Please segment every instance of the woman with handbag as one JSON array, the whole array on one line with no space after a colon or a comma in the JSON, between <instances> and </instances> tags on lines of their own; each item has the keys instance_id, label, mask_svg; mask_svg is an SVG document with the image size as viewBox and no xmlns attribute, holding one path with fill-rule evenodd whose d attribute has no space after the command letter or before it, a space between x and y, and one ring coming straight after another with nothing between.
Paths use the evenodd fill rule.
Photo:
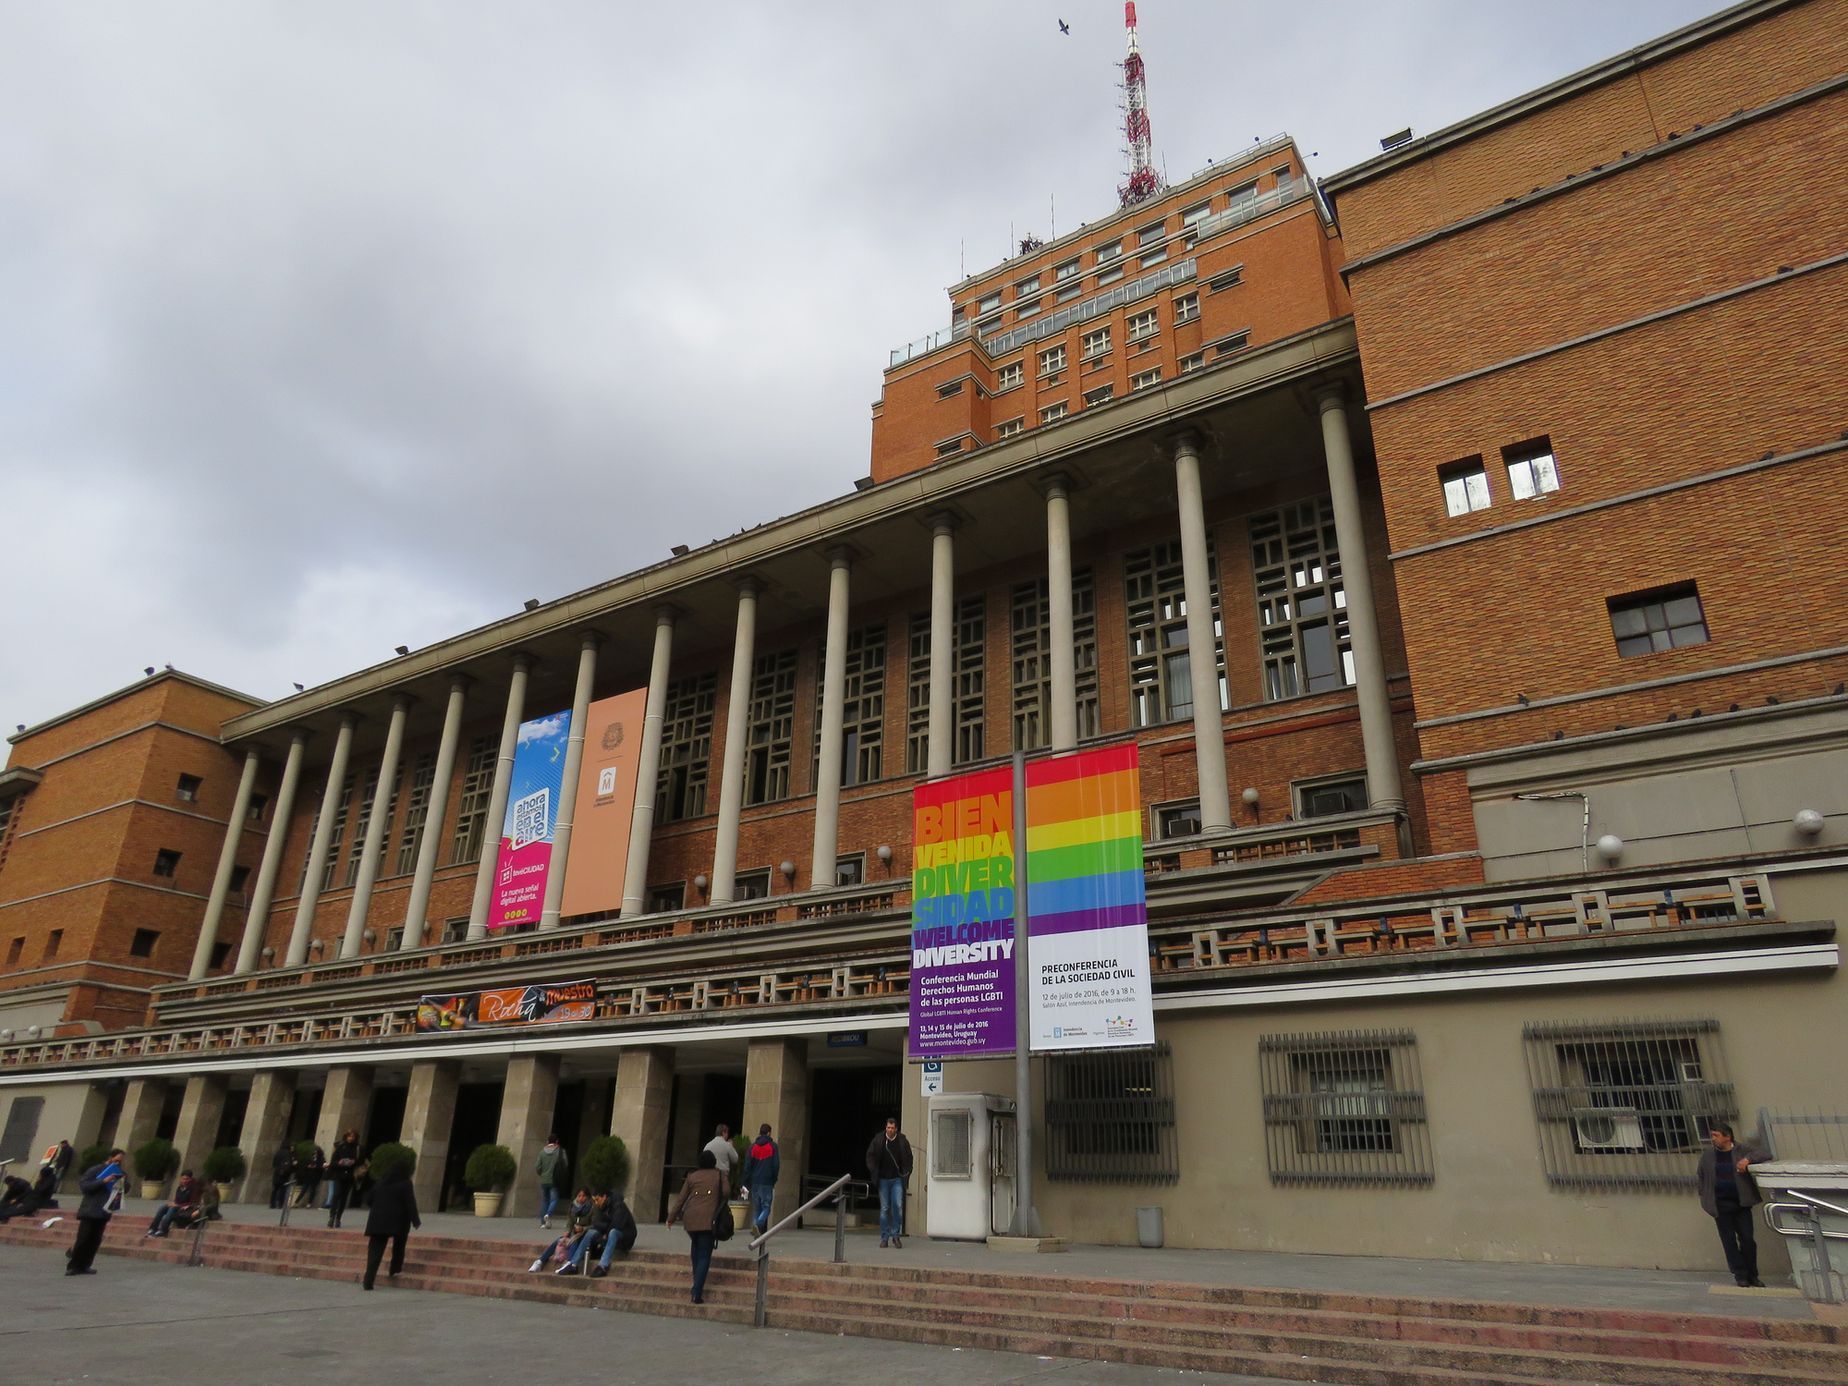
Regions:
<instances>
[{"instance_id":1,"label":"woman with handbag","mask_svg":"<svg viewBox=\"0 0 1848 1386\"><path fill-rule=\"evenodd\" d=\"M689 1236L692 1276L691 1303L704 1304L703 1293L715 1242L715 1232L721 1213L729 1215L726 1199L730 1191L725 1176L718 1170L716 1157L708 1150L701 1152L698 1168L687 1175L665 1222L670 1229L677 1219L683 1223Z\"/></svg>"}]
</instances>

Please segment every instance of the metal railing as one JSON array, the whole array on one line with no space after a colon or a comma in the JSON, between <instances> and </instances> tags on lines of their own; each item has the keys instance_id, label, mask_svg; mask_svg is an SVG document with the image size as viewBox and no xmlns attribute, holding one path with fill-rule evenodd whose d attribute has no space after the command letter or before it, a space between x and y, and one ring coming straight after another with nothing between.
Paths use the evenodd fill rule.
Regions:
<instances>
[{"instance_id":1,"label":"metal railing","mask_svg":"<svg viewBox=\"0 0 1848 1386\"><path fill-rule=\"evenodd\" d=\"M891 350L888 369L892 369L931 352L954 341L963 339L969 335L970 325L966 320L928 334L905 345Z\"/></svg>"},{"instance_id":2,"label":"metal railing","mask_svg":"<svg viewBox=\"0 0 1848 1386\"><path fill-rule=\"evenodd\" d=\"M1280 207L1309 196L1312 190L1312 181L1306 177L1280 179L1275 188L1240 199L1221 212L1201 218L1189 229L1200 241L1256 219Z\"/></svg>"},{"instance_id":3,"label":"metal railing","mask_svg":"<svg viewBox=\"0 0 1848 1386\"><path fill-rule=\"evenodd\" d=\"M746 1248L756 1254L756 1276L754 1326L761 1327L766 1325L769 1266L769 1243L776 1234L799 1219L807 1211L840 1192L854 1181L850 1172L843 1175L748 1243ZM846 1199L838 1196L835 1202L835 1238L833 1263L844 1263L844 1247Z\"/></svg>"},{"instance_id":4,"label":"metal railing","mask_svg":"<svg viewBox=\"0 0 1848 1386\"><path fill-rule=\"evenodd\" d=\"M1193 279L1197 269L1196 259L1189 258L1166 266L1024 325L984 338L981 343L989 357L999 356L1024 345L1063 331L1073 325L1151 296L1166 287Z\"/></svg>"},{"instance_id":5,"label":"metal railing","mask_svg":"<svg viewBox=\"0 0 1848 1386\"><path fill-rule=\"evenodd\" d=\"M1825 1211L1848 1219L1848 1209L1798 1190L1791 1190L1790 1197L1801 1202L1782 1201L1765 1205L1764 1214L1767 1226L1779 1235L1808 1242L1813 1261L1814 1278L1819 1288L1819 1297L1823 1302L1834 1303L1840 1302L1835 1287L1835 1276L1827 1243L1831 1240L1848 1240L1848 1231L1835 1231L1824 1227L1820 1214ZM1787 1213L1795 1217L1802 1226L1786 1226L1779 1215Z\"/></svg>"}]
</instances>

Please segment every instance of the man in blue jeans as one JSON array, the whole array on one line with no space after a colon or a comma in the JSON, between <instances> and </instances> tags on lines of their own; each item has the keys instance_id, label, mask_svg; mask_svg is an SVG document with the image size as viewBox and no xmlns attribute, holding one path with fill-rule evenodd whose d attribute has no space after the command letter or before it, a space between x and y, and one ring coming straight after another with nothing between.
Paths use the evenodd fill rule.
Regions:
<instances>
[{"instance_id":1,"label":"man in blue jeans","mask_svg":"<svg viewBox=\"0 0 1848 1386\"><path fill-rule=\"evenodd\" d=\"M883 1131L875 1136L868 1148L866 1160L869 1173L879 1190L881 1247L902 1248L905 1189L913 1168L912 1152L907 1138L900 1132L897 1118L889 1117Z\"/></svg>"},{"instance_id":2,"label":"man in blue jeans","mask_svg":"<svg viewBox=\"0 0 1848 1386\"><path fill-rule=\"evenodd\" d=\"M741 1186L749 1191L752 1222L756 1231L761 1234L768 1228L775 1187L780 1171L780 1153L772 1135L772 1127L767 1123L761 1125L757 1138L750 1147L743 1171Z\"/></svg>"}]
</instances>

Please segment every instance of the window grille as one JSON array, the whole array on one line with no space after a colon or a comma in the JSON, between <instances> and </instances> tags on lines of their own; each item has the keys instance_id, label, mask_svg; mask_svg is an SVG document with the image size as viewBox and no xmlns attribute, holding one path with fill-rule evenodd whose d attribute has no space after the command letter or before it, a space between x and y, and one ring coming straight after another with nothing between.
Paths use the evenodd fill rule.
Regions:
<instances>
[{"instance_id":1,"label":"window grille","mask_svg":"<svg viewBox=\"0 0 1848 1386\"><path fill-rule=\"evenodd\" d=\"M793 649L757 656L754 663L747 735L746 803L756 805L788 798L791 792L790 780L797 667L797 651Z\"/></svg>"},{"instance_id":2,"label":"window grille","mask_svg":"<svg viewBox=\"0 0 1848 1386\"><path fill-rule=\"evenodd\" d=\"M375 769L368 773L362 790L350 848L344 884L350 887L356 884L360 869L379 779L379 770ZM380 838L379 853L381 870L389 843L391 825L394 819L402 780L402 766L395 773L386 810L384 830Z\"/></svg>"},{"instance_id":3,"label":"window grille","mask_svg":"<svg viewBox=\"0 0 1848 1386\"><path fill-rule=\"evenodd\" d=\"M1340 555L1336 540L1332 502L1322 497L1251 516L1249 523L1266 700L1275 700L1353 686L1355 679Z\"/></svg>"},{"instance_id":4,"label":"window grille","mask_svg":"<svg viewBox=\"0 0 1848 1386\"><path fill-rule=\"evenodd\" d=\"M496 743L491 737L483 736L471 740L458 806L458 815L452 843L451 865L478 860L481 853L497 755Z\"/></svg>"},{"instance_id":5,"label":"window grille","mask_svg":"<svg viewBox=\"0 0 1848 1386\"><path fill-rule=\"evenodd\" d=\"M1434 1176L1423 1088L1414 1036L1409 1031L1359 1031L1268 1035L1260 1038L1260 1063L1267 1156L1271 1181L1277 1184L1429 1184Z\"/></svg>"},{"instance_id":6,"label":"window grille","mask_svg":"<svg viewBox=\"0 0 1848 1386\"><path fill-rule=\"evenodd\" d=\"M1130 665L1131 725L1141 727L1191 718L1193 709L1182 547L1177 540L1124 556ZM1228 706L1216 558L1209 540L1208 561L1221 711Z\"/></svg>"},{"instance_id":7,"label":"window grille","mask_svg":"<svg viewBox=\"0 0 1848 1386\"><path fill-rule=\"evenodd\" d=\"M843 679L843 737L840 780L843 787L873 782L883 774L883 733L886 663L886 631L883 623L848 632ZM822 716L822 697L815 698L815 769L810 781L819 787L819 763ZM824 641L818 666L818 685L826 687L826 646Z\"/></svg>"},{"instance_id":8,"label":"window grille","mask_svg":"<svg viewBox=\"0 0 1848 1386\"><path fill-rule=\"evenodd\" d=\"M1044 579L1015 585L1012 594L1012 656L1013 746L1029 751L1049 745L1051 696L1049 583ZM1100 727L1094 579L1089 569L1073 573L1072 592L1077 734L1081 739L1098 735Z\"/></svg>"},{"instance_id":9,"label":"window grille","mask_svg":"<svg viewBox=\"0 0 1848 1386\"><path fill-rule=\"evenodd\" d=\"M1593 1189L1683 1190L1694 1186L1696 1158L1714 1122L1737 1122L1737 1096L1725 1068L1717 1020L1643 1019L1592 1023L1529 1022L1523 1036L1540 1146L1548 1179L1554 1186Z\"/></svg>"},{"instance_id":10,"label":"window grille","mask_svg":"<svg viewBox=\"0 0 1848 1386\"><path fill-rule=\"evenodd\" d=\"M928 762L930 645L930 616L928 612L914 615L909 623L907 653L907 726L906 769L908 773L923 773Z\"/></svg>"},{"instance_id":11,"label":"window grille","mask_svg":"<svg viewBox=\"0 0 1848 1386\"><path fill-rule=\"evenodd\" d=\"M716 690L716 675L710 672L677 679L669 684L665 695L660 770L656 790L656 822L667 823L701 816L705 813Z\"/></svg>"},{"instance_id":12,"label":"window grille","mask_svg":"<svg viewBox=\"0 0 1848 1386\"><path fill-rule=\"evenodd\" d=\"M981 759L984 755L986 601L979 595L959 601L956 619L956 642L953 674L955 693L955 762L959 764Z\"/></svg>"},{"instance_id":13,"label":"window grille","mask_svg":"<svg viewBox=\"0 0 1848 1386\"><path fill-rule=\"evenodd\" d=\"M973 1114L966 1110L938 1111L933 1114L931 1147L932 1175L937 1178L966 1180L973 1178L972 1149Z\"/></svg>"},{"instance_id":14,"label":"window grille","mask_svg":"<svg viewBox=\"0 0 1848 1386\"><path fill-rule=\"evenodd\" d=\"M435 757L434 752L424 752L419 756L413 771L411 792L407 802L396 865L396 874L401 876L414 872L426 822L434 779Z\"/></svg>"},{"instance_id":15,"label":"window grille","mask_svg":"<svg viewBox=\"0 0 1848 1386\"><path fill-rule=\"evenodd\" d=\"M1045 1103L1047 1177L1056 1181L1143 1183L1174 1183L1179 1175L1171 1049L1165 1041L1150 1048L1048 1055Z\"/></svg>"},{"instance_id":16,"label":"window grille","mask_svg":"<svg viewBox=\"0 0 1848 1386\"><path fill-rule=\"evenodd\" d=\"M325 890L331 887L341 859L341 849L347 820L349 805L355 783L353 775L347 775L340 788L335 817L330 836L329 846L320 889ZM318 802L311 820L307 852L304 859L300 888L305 891L314 838L319 828L320 807Z\"/></svg>"}]
</instances>

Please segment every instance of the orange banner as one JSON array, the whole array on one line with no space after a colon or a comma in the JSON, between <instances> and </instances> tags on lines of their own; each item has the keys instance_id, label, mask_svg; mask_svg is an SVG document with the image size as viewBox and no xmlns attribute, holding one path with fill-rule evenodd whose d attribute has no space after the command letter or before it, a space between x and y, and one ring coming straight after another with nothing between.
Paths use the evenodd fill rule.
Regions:
<instances>
[{"instance_id":1,"label":"orange banner","mask_svg":"<svg viewBox=\"0 0 1848 1386\"><path fill-rule=\"evenodd\" d=\"M617 910L622 903L627 854L636 791L637 763L646 706L646 689L640 689L592 703L587 712L584 746L561 910L567 916Z\"/></svg>"}]
</instances>

